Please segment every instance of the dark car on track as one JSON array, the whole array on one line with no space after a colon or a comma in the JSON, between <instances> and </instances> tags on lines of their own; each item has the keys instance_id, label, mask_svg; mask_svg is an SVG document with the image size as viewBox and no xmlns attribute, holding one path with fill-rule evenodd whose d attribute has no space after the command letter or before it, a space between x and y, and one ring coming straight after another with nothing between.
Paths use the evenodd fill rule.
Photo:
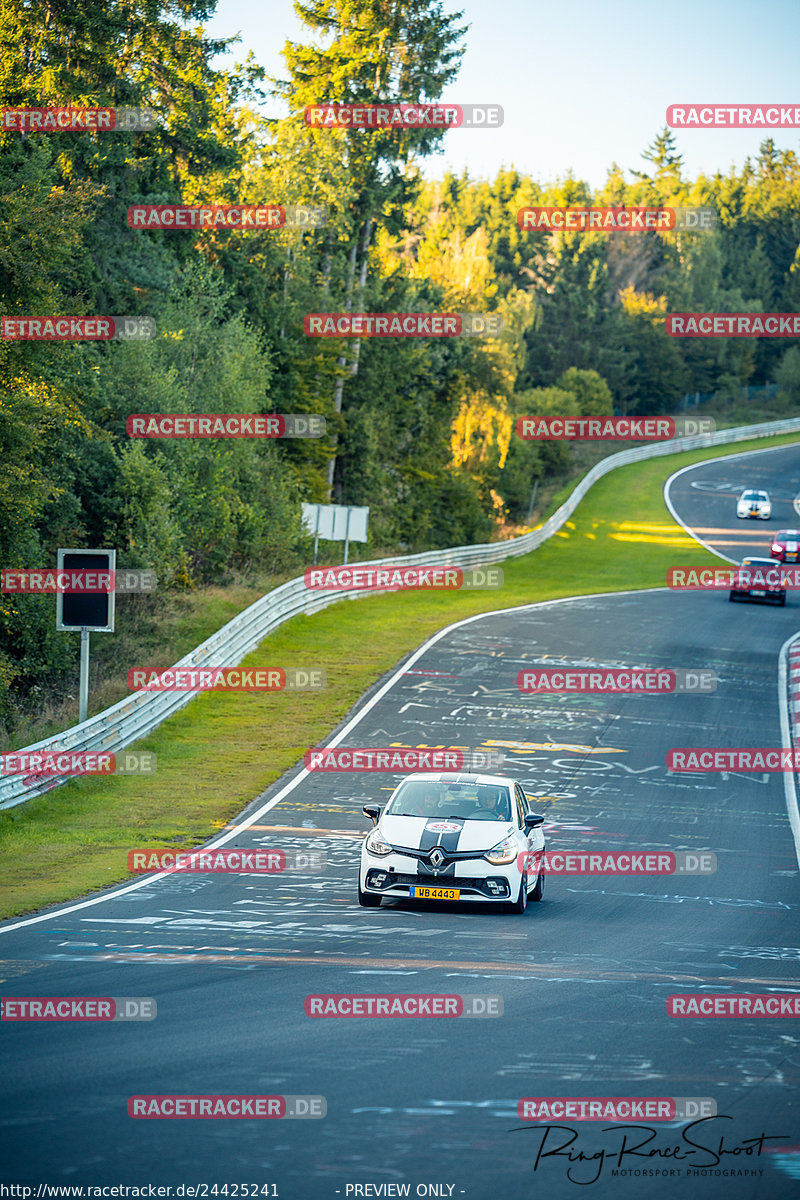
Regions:
<instances>
[{"instance_id":1,"label":"dark car on track","mask_svg":"<svg viewBox=\"0 0 800 1200\"><path fill-rule=\"evenodd\" d=\"M786 590L779 564L773 559L748 557L743 560L738 569L739 575L735 580L736 586L730 589L729 601L741 599L765 601L785 605L786 599Z\"/></svg>"},{"instance_id":2,"label":"dark car on track","mask_svg":"<svg viewBox=\"0 0 800 1200\"><path fill-rule=\"evenodd\" d=\"M800 562L800 529L784 529L776 532L772 538L771 553L772 558L782 562Z\"/></svg>"}]
</instances>

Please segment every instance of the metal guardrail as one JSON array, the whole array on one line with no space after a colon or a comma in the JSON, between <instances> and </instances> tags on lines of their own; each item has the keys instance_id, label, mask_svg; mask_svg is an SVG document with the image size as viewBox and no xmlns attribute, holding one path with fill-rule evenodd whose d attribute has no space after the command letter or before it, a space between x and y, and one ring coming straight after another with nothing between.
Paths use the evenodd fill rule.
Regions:
<instances>
[{"instance_id":1,"label":"metal guardrail","mask_svg":"<svg viewBox=\"0 0 800 1200\"><path fill-rule=\"evenodd\" d=\"M800 431L800 417L639 446L611 455L594 466L540 529L506 541L361 562L353 566L406 565L420 564L468 567L492 563L528 553L548 540L567 520L595 482L618 467L672 453ZM174 669L209 665L234 668L273 630L296 615L314 613L337 601L375 594L378 589L359 591L308 591L301 576L282 585L257 600L174 665ZM58 735L24 748L19 754L48 749L77 752L100 751L116 753L153 731L165 720L188 704L199 692L164 692L138 691L100 713ZM70 780L73 776L37 777L19 774L0 777L0 809L10 808Z\"/></svg>"}]
</instances>

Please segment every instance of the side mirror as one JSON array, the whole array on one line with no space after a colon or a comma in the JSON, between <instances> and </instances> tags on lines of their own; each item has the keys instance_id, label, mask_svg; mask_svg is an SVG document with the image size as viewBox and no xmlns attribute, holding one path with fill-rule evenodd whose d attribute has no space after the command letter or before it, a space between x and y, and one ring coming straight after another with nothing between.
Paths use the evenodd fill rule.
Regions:
<instances>
[{"instance_id":1,"label":"side mirror","mask_svg":"<svg viewBox=\"0 0 800 1200\"><path fill-rule=\"evenodd\" d=\"M544 822L545 818L541 815L530 813L524 815L524 827L526 832L528 832L532 829L541 826Z\"/></svg>"},{"instance_id":2,"label":"side mirror","mask_svg":"<svg viewBox=\"0 0 800 1200\"><path fill-rule=\"evenodd\" d=\"M376 805L365 805L362 810L365 816L369 817L376 826L381 813L381 807Z\"/></svg>"}]
</instances>

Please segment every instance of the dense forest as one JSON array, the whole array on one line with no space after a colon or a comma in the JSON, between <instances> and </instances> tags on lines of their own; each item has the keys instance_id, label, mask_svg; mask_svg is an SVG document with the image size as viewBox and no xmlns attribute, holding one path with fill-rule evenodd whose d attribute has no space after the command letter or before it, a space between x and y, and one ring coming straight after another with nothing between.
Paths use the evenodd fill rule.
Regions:
<instances>
[{"instance_id":1,"label":"dense forest","mask_svg":"<svg viewBox=\"0 0 800 1200\"><path fill-rule=\"evenodd\" d=\"M57 546L116 546L119 566L155 568L162 586L185 588L226 582L232 571L288 571L309 561L309 542L300 525L301 500L370 505L371 546L417 551L492 539L502 524L525 522L532 486L564 470L565 445L520 443L513 433L518 414L675 413L686 391L734 395L743 385L778 384L774 411L794 411L800 400L800 349L785 339L675 339L665 334L664 317L670 311L796 311L800 300L800 168L797 157L764 140L757 160L713 177L686 178L673 134L657 129L639 164L612 164L599 192L571 176L546 183L524 173L524 161L488 180L449 176L430 183L419 168L441 145L442 130L314 128L304 122L304 108L315 102L435 101L458 72L465 30L435 2L387 8L377 0L314 0L296 5L309 39L284 48L285 79L268 79L253 58L227 72L212 65L225 46L202 30L215 5L197 0L87 0L80 7L0 0L0 106L144 106L156 112L155 128L139 132L0 132L0 310L1 314L140 315L155 319L157 335L145 341L63 342L0 340L0 563L17 568L54 564ZM710 205L718 215L713 232L574 233L522 232L516 222L521 206L587 204ZM140 441L126 435L126 417L143 412L319 413L328 423L323 439ZM20 701L43 673L61 670L75 650L52 632L52 612L33 598L0 595L0 691ZM499 312L505 331L494 338L312 338L302 331L305 313L336 312ZM133 230L126 223L131 204L324 205L327 221L308 230ZM286 102L287 117L265 118L270 98Z\"/></svg>"}]
</instances>

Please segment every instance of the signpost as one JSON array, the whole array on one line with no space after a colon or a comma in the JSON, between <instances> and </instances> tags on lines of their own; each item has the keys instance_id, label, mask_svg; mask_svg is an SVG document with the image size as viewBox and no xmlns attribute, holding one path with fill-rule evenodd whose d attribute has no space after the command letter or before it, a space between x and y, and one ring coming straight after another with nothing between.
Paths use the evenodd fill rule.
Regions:
<instances>
[{"instance_id":1,"label":"signpost","mask_svg":"<svg viewBox=\"0 0 800 1200\"><path fill-rule=\"evenodd\" d=\"M81 631L81 642L79 705L79 722L84 722L88 715L88 699L90 631L114 633L115 605L114 576L116 564L116 550L93 550L57 549L57 571L87 571L110 574L112 579L110 590L93 592L81 590L58 592L56 610L56 631Z\"/></svg>"},{"instance_id":2,"label":"signpost","mask_svg":"<svg viewBox=\"0 0 800 1200\"><path fill-rule=\"evenodd\" d=\"M302 520L306 530L315 536L314 553L314 566L317 562L319 539L345 542L343 563L348 563L349 541L367 542L369 506L345 506L302 503Z\"/></svg>"}]
</instances>

